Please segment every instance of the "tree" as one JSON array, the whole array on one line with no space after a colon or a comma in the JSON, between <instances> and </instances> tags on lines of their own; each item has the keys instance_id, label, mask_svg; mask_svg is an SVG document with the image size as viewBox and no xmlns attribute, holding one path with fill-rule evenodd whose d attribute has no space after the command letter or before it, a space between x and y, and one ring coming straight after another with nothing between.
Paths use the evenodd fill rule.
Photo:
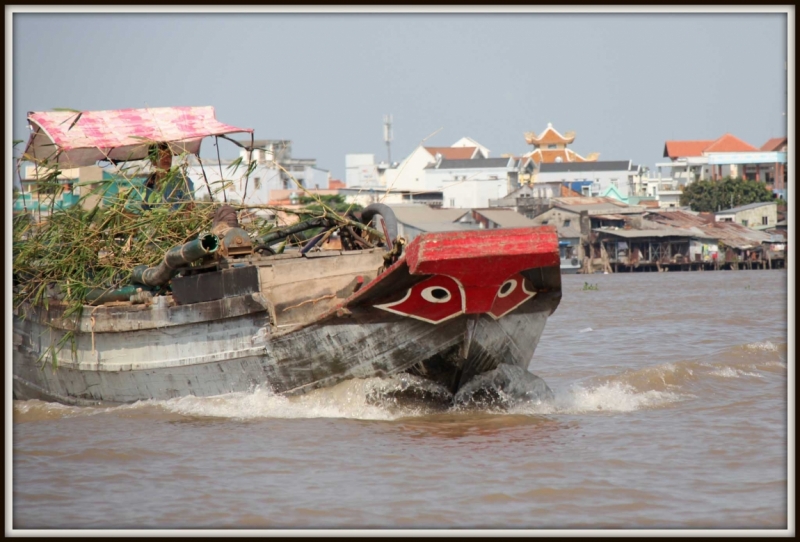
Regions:
<instances>
[{"instance_id":1,"label":"tree","mask_svg":"<svg viewBox=\"0 0 800 542\"><path fill-rule=\"evenodd\" d=\"M702 212L714 212L752 203L775 201L775 196L759 181L727 177L719 181L707 180L697 181L687 186L680 198L680 205L685 206L690 206L693 211Z\"/></svg>"}]
</instances>

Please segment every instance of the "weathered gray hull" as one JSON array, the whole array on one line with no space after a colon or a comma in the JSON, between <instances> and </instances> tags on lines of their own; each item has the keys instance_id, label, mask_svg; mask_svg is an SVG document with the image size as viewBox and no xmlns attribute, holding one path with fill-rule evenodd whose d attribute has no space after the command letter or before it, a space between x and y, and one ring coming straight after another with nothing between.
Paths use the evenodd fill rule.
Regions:
<instances>
[{"instance_id":1,"label":"weathered gray hull","mask_svg":"<svg viewBox=\"0 0 800 542\"><path fill-rule=\"evenodd\" d=\"M270 315L255 294L195 305L191 313L209 315L210 320L148 328L147 311L138 311L136 329L113 331L125 319L105 317L106 331L92 333L80 330L81 325L73 326L74 339L68 338L54 360L46 348L69 330L52 310L29 314L27 318L14 317L14 398L37 399L73 404L126 403L151 399L160 400L190 395L207 396L252 390L260 385L280 394L295 394L331 385L347 379L386 376L403 372L444 351L465 350L466 357L459 368L462 382L503 362L528 367L548 316L559 300L554 296L540 295L498 321L487 315L462 316L438 325L371 310L358 311L300 328L280 332L270 325ZM171 321L185 320L186 307L154 308L150 311L174 311Z\"/></svg>"}]
</instances>

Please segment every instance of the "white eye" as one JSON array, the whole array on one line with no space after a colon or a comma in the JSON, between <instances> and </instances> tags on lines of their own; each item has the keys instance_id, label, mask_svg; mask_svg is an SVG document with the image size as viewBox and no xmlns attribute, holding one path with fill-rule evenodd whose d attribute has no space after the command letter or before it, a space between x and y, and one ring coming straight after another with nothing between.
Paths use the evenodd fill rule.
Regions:
<instances>
[{"instance_id":1,"label":"white eye","mask_svg":"<svg viewBox=\"0 0 800 542\"><path fill-rule=\"evenodd\" d=\"M517 285L516 279L509 279L501 286L498 295L501 298L507 297L509 295L514 291Z\"/></svg>"},{"instance_id":2,"label":"white eye","mask_svg":"<svg viewBox=\"0 0 800 542\"><path fill-rule=\"evenodd\" d=\"M424 299L429 302L434 303L444 303L450 300L452 296L448 290L440 286L432 286L424 289L421 294Z\"/></svg>"}]
</instances>

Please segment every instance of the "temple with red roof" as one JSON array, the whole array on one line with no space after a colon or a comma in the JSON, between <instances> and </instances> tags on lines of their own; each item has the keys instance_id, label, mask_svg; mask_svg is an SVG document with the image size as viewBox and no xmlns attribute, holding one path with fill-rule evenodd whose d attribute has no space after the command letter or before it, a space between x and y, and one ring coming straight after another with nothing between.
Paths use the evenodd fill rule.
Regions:
<instances>
[{"instance_id":1,"label":"temple with red roof","mask_svg":"<svg viewBox=\"0 0 800 542\"><path fill-rule=\"evenodd\" d=\"M551 163L584 162L595 161L599 158L599 153L591 153L586 158L576 153L567 147L575 140L575 131L567 132L563 135L554 128L551 123L548 123L547 128L537 136L535 132L525 132L525 138L527 143L533 146L533 150L524 156L531 158L537 165L543 163Z\"/></svg>"},{"instance_id":2,"label":"temple with red roof","mask_svg":"<svg viewBox=\"0 0 800 542\"><path fill-rule=\"evenodd\" d=\"M772 138L760 148L758 148L727 132L716 140L671 140L665 142L663 156L672 161L656 165L660 167L672 167L673 177L686 177L688 181L709 178L716 180L723 177L725 173L729 176L763 181L777 192L785 190L786 176L786 156L787 138Z\"/></svg>"}]
</instances>

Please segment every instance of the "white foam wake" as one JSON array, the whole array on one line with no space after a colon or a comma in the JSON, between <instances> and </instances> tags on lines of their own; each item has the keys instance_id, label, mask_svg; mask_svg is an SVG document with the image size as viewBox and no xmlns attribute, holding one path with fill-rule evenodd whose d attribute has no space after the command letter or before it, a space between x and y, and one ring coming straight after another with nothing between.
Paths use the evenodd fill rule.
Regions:
<instances>
[{"instance_id":1,"label":"white foam wake","mask_svg":"<svg viewBox=\"0 0 800 542\"><path fill-rule=\"evenodd\" d=\"M751 343L743 345L742 349L753 351L758 351L775 352L779 351L779 346L769 341L765 341L761 342Z\"/></svg>"},{"instance_id":2,"label":"white foam wake","mask_svg":"<svg viewBox=\"0 0 800 542\"><path fill-rule=\"evenodd\" d=\"M631 386L617 381L591 387L585 387L581 385L574 385L564 392L555 391L555 401L536 404L524 404L513 408L511 412L521 414L576 414L594 412L630 412L643 409L661 407L684 399L688 396L666 391L651 390L638 392Z\"/></svg>"},{"instance_id":3,"label":"white foam wake","mask_svg":"<svg viewBox=\"0 0 800 542\"><path fill-rule=\"evenodd\" d=\"M342 418L372 420L391 420L410 413L390 412L388 409L367 403L367 395L370 388L379 379L350 380L328 389L316 390L304 395L292 397L279 396L266 389L259 388L251 393L235 393L213 397L185 397L156 403L170 412L187 416L212 417L242 419L273 418Z\"/></svg>"},{"instance_id":4,"label":"white foam wake","mask_svg":"<svg viewBox=\"0 0 800 542\"><path fill-rule=\"evenodd\" d=\"M749 372L734 368L730 367L722 367L724 368L717 369L710 372L710 374L721 377L726 378L739 378L743 376L748 377L763 378L763 375L756 373Z\"/></svg>"}]
</instances>

